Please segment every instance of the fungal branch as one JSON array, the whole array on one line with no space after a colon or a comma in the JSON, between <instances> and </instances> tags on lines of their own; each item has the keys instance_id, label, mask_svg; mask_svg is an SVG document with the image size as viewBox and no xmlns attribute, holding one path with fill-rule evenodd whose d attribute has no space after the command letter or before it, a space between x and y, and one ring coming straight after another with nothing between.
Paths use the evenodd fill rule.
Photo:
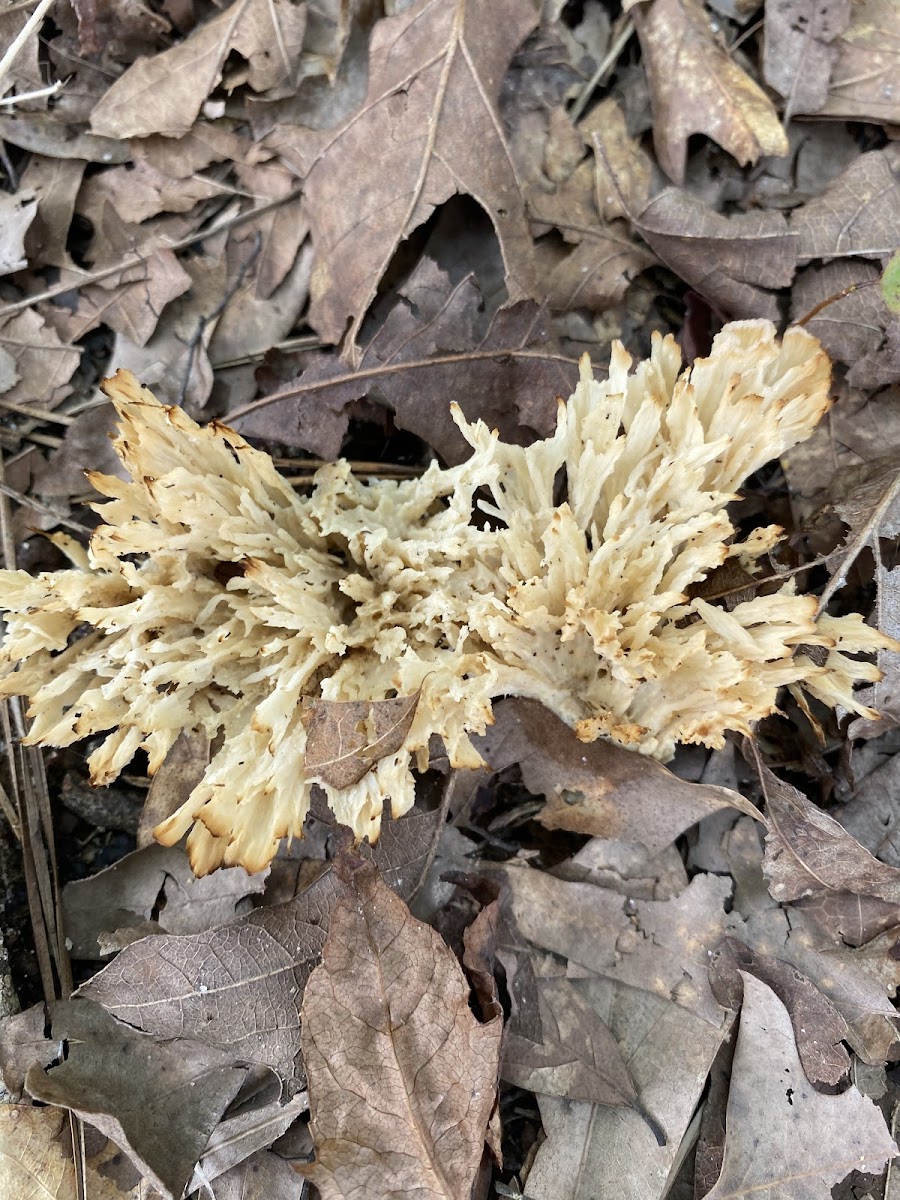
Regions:
<instances>
[{"instance_id":1,"label":"fungal branch","mask_svg":"<svg viewBox=\"0 0 900 1200\"><path fill-rule=\"evenodd\" d=\"M776 525L740 537L727 509L749 474L809 436L829 404L830 362L816 339L794 327L779 341L770 322L752 321L725 326L707 357L684 372L675 340L654 336L651 357L635 367L621 345L614 344L609 378L598 384L585 361L576 392L560 408L555 435L526 447L507 445L482 423L453 416L473 450L468 461L448 470L434 464L417 480L360 482L342 460L319 470L310 495L298 497L267 456L220 423L201 428L177 408L163 406L125 370L103 384L120 418L117 452L131 480L91 473L102 521L85 549L64 534L54 537L73 567L32 578L23 572L0 571L0 598L8 614L0 692L30 697L30 743L61 746L101 735L89 761L93 782L108 783L143 749L154 773L182 730L203 732L218 746L189 801L155 831L170 845L187 833L192 866L201 875L224 863L258 871L271 860L282 837L300 836L314 782L322 785L335 815L361 838L377 838L385 798L396 817L414 804L414 770L427 768L429 738L439 735L454 766L481 765L470 738L490 725L493 699L511 694L541 701L589 741L601 736L665 760L680 741L720 746L727 730L745 731L775 709L781 687L871 717L854 695L855 684L879 677L872 663L852 656L897 644L865 624L862 616L817 616L816 598L797 593L793 582L727 609L691 595L694 587L730 558L752 573L782 534ZM563 470L567 494L561 502L554 489ZM473 522L476 507L493 519Z\"/></svg>"}]
</instances>

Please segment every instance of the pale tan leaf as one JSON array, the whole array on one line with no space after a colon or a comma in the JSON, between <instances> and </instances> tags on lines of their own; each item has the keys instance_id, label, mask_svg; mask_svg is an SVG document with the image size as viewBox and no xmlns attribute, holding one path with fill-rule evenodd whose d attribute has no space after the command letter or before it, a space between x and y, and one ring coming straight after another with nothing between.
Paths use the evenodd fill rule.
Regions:
<instances>
[{"instance_id":1,"label":"pale tan leaf","mask_svg":"<svg viewBox=\"0 0 900 1200\"><path fill-rule=\"evenodd\" d=\"M77 1195L75 1165L72 1152L69 1118L63 1109L51 1107L37 1107L4 1103L0 1108L0 1200L75 1200ZM86 1182L89 1200L141 1200L146 1193L136 1172L132 1173L133 1182L125 1182L122 1177L129 1173L127 1163L123 1171L118 1146L105 1138L99 1138L100 1146L86 1156ZM95 1146L99 1134L88 1141Z\"/></svg>"},{"instance_id":2,"label":"pale tan leaf","mask_svg":"<svg viewBox=\"0 0 900 1200\"><path fill-rule=\"evenodd\" d=\"M483 1026L469 1009L469 986L455 957L434 930L412 918L404 902L384 885L369 865L349 878L345 896L334 910L321 966L310 977L303 1003L303 1049L309 1075L311 1122L317 1160L302 1172L316 1184L324 1200L340 1200L371 1191L374 1178L379 1196L468 1199L482 1154L496 1090L501 1030L499 1017Z\"/></svg>"},{"instance_id":3,"label":"pale tan leaf","mask_svg":"<svg viewBox=\"0 0 900 1200\"><path fill-rule=\"evenodd\" d=\"M28 230L38 212L38 202L32 192L20 192L12 195L0 193L0 275L6 275L20 270L27 265L27 259L24 242Z\"/></svg>"},{"instance_id":4,"label":"pale tan leaf","mask_svg":"<svg viewBox=\"0 0 900 1200\"><path fill-rule=\"evenodd\" d=\"M832 70L830 90L826 104L818 111L824 116L889 124L900 121L900 91L896 82L900 75L900 8L894 0L854 0L849 28L834 42L837 52L837 60Z\"/></svg>"},{"instance_id":5,"label":"pale tan leaf","mask_svg":"<svg viewBox=\"0 0 900 1200\"><path fill-rule=\"evenodd\" d=\"M683 183L688 138L695 133L705 133L744 165L755 162L763 155L783 156L788 153L788 142L774 106L764 92L729 55L715 37L708 14L699 0L654 0L651 5L637 4L632 11L644 53L645 66L650 84L654 119L654 140L659 163L675 183Z\"/></svg>"},{"instance_id":6,"label":"pale tan leaf","mask_svg":"<svg viewBox=\"0 0 900 1200\"><path fill-rule=\"evenodd\" d=\"M309 774L336 788L350 787L357 782L380 760L400 750L411 728L421 693L419 689L413 694L380 701L353 701L337 702L311 698L305 703L303 717L307 732L305 764Z\"/></svg>"},{"instance_id":7,"label":"pale tan leaf","mask_svg":"<svg viewBox=\"0 0 900 1200\"><path fill-rule=\"evenodd\" d=\"M744 972L744 999L726 1116L727 1128L723 1169L707 1200L736 1200L752 1196L759 1200L830 1200L831 1188L853 1170L877 1173L897 1151L879 1108L853 1086L839 1096L824 1095L815 1091L802 1070L787 1009L764 982Z\"/></svg>"}]
</instances>

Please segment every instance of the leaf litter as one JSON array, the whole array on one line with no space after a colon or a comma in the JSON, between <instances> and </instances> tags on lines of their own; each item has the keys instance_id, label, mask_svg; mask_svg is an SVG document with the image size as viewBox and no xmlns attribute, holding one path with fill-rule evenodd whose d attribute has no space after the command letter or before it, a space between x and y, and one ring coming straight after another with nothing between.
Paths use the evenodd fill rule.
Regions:
<instances>
[{"instance_id":1,"label":"leaf litter","mask_svg":"<svg viewBox=\"0 0 900 1200\"><path fill-rule=\"evenodd\" d=\"M653 329L676 334L690 359L727 322L792 314L835 360L834 405L810 440L750 477L730 510L739 531L776 524L787 534L748 569L712 572L696 596L727 614L794 581L834 617L858 611L887 637L900 637L896 512L900 319L888 303L898 224L898 10L887 0L714 1L471 6L461 0L172 2L149 8L56 1L0 13L0 396L6 566L57 571L66 543L95 526L84 469L118 471L98 381L122 366L197 419L234 423L303 491L318 466L344 455L360 478L415 479L433 461L460 464L469 456L450 404L518 448L551 436L585 350L602 380L613 337L644 359ZM880 719L785 695L756 728L753 755L683 746L668 767L604 739L588 743L535 699L506 698L474 745L484 765L451 769L443 745L429 745L411 813L385 823L377 846L354 848L315 789L306 833L256 876L234 867L195 880L183 849L157 847L149 832L182 806L218 748L195 735L178 741L147 791L141 759L92 806L73 802L94 743L48 753L45 795L13 755L0 779L15 827L55 838L57 850L36 873L4 823L0 1073L9 1097L0 1134L11 1194L76 1194L76 1175L95 1196L297 1196L304 1174L325 1197L408 1195L646 1200L677 1192L824 1197L834 1185L880 1194L892 1143L898 966L898 654L881 644L857 700ZM420 694L397 688L390 698L314 699L305 710L309 764L326 788L358 782L405 744ZM62 936L29 929L27 895L62 913Z\"/></svg>"}]
</instances>

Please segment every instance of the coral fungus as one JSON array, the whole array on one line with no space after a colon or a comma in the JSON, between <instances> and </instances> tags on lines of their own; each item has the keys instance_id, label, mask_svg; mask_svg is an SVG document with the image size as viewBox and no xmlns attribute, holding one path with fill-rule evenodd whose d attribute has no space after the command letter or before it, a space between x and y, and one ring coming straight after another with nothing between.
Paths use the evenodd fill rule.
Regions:
<instances>
[{"instance_id":1,"label":"coral fungus","mask_svg":"<svg viewBox=\"0 0 900 1200\"><path fill-rule=\"evenodd\" d=\"M586 364L574 396L560 405L556 434L524 448L504 443L481 423L454 417L474 451L464 464L404 482L360 482L343 460L319 470L310 496L298 496L266 456L222 424L201 428L178 409L163 406L126 371L103 385L121 420L115 447L132 481L91 473L93 486L108 499L87 550L61 537L74 568L30 577L23 572L0 572L0 599L8 612L1 691L29 695L32 743L59 745L106 732L89 761L94 783L110 782L142 748L154 772L181 731L203 731L215 744L209 767L187 802L155 832L168 845L187 833L192 865L202 874L225 862L259 870L271 860L280 838L301 833L313 782L320 782L337 817L361 836L376 837L385 797L399 816L413 804L412 759L424 769L431 735L439 734L454 765L480 764L469 737L490 724L492 698L516 694L543 702L587 740L603 736L665 760L680 741L719 746L726 730L744 730L775 709L780 686L799 687L828 704L869 713L854 697L854 684L878 676L872 663L848 656L891 643L857 616L817 617L816 601L788 583L726 610L691 590L732 556L750 571L781 535L773 525L740 539L726 508L750 473L808 436L828 406L830 363L815 338L795 327L779 342L770 323L729 324L716 338L711 354L680 374L680 351L671 338L654 337L651 357L630 373L631 358L616 344L607 381L595 382ZM354 711L420 693L398 740L386 739L340 787L305 757L311 712L321 702L358 702ZM354 727L365 742L366 719Z\"/></svg>"}]
</instances>

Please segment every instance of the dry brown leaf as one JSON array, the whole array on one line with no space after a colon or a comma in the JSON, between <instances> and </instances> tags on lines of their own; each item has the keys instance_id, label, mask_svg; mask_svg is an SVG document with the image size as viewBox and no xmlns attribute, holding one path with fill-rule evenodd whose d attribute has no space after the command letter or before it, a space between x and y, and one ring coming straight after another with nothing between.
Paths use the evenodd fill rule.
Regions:
<instances>
[{"instance_id":1,"label":"dry brown leaf","mask_svg":"<svg viewBox=\"0 0 900 1200\"><path fill-rule=\"evenodd\" d=\"M828 301L821 314L810 319L807 326L822 342L832 357L848 365L847 382L852 387L871 389L894 383L900 376L900 316L892 315L884 304L875 284L880 280L881 270L877 264L859 257L836 258L823 265L813 263L799 273L791 292L792 317L799 321L824 301ZM882 433L878 440L878 454L891 444ZM846 295L839 294L847 288L854 289Z\"/></svg>"},{"instance_id":2,"label":"dry brown leaf","mask_svg":"<svg viewBox=\"0 0 900 1200\"><path fill-rule=\"evenodd\" d=\"M900 224L900 185L894 178L889 159L882 151L874 151L857 157L828 187L823 194L798 208L791 216L790 229L797 237L795 249L798 260L826 259L852 256L882 260L894 253L897 243L897 229Z\"/></svg>"},{"instance_id":3,"label":"dry brown leaf","mask_svg":"<svg viewBox=\"0 0 900 1200\"><path fill-rule=\"evenodd\" d=\"M769 821L764 868L772 895L782 903L824 891L855 892L900 904L900 869L888 866L876 859L834 819L810 802L800 791L778 778L765 767L761 767L761 776Z\"/></svg>"},{"instance_id":4,"label":"dry brown leaf","mask_svg":"<svg viewBox=\"0 0 900 1200\"><path fill-rule=\"evenodd\" d=\"M294 384L229 416L242 432L299 445L327 460L337 458L347 431L352 403L374 392L393 410L394 423L424 439L450 465L466 458L471 450L450 415L450 401L456 401L467 416L482 419L517 444L551 432L556 421L555 395L567 395L577 379L577 364L556 352L546 315L527 302L498 312L488 324L484 317L484 299L472 275L452 286L448 274L425 256L400 292L400 298L366 348L356 371L329 353L307 355L303 372Z\"/></svg>"},{"instance_id":5,"label":"dry brown leaf","mask_svg":"<svg viewBox=\"0 0 900 1200\"><path fill-rule=\"evenodd\" d=\"M815 113L827 102L832 70L839 54L834 40L848 28L851 12L850 0L766 0L763 48L763 74L768 85L776 90L785 100L783 119L786 125L794 112Z\"/></svg>"},{"instance_id":6,"label":"dry brown leaf","mask_svg":"<svg viewBox=\"0 0 900 1200\"><path fill-rule=\"evenodd\" d=\"M94 959L104 957L103 941L117 931L140 930L140 936L155 933L187 934L201 932L245 914L250 905L249 896L262 892L268 871L251 876L241 868L228 868L200 880L192 874L185 851L179 847L164 848L155 843L124 857L112 866L86 879L71 882L64 887L62 895L64 925L72 957Z\"/></svg>"},{"instance_id":7,"label":"dry brown leaf","mask_svg":"<svg viewBox=\"0 0 900 1200\"><path fill-rule=\"evenodd\" d=\"M735 318L754 317L763 314L778 319L778 305L773 290L789 285L794 275L796 258L795 241L782 214L771 210L758 213L737 213L727 216L716 213L688 192L668 187L652 199L643 211L634 219L636 227L661 260L712 304Z\"/></svg>"},{"instance_id":8,"label":"dry brown leaf","mask_svg":"<svg viewBox=\"0 0 900 1200\"><path fill-rule=\"evenodd\" d=\"M877 1173L897 1151L879 1108L852 1085L840 1096L816 1093L803 1072L787 1010L771 989L753 975L744 973L744 1000L727 1109L727 1129L722 1173L706 1200L734 1200L751 1194L761 1200L830 1200L830 1188L855 1169Z\"/></svg>"},{"instance_id":9,"label":"dry brown leaf","mask_svg":"<svg viewBox=\"0 0 900 1200\"><path fill-rule=\"evenodd\" d=\"M153 936L125 947L111 964L91 978L80 991L135 1027L160 1038L192 1037L216 1048L231 1048L246 1060L275 1070L294 1094L304 1085L300 1048L300 1000L309 975L318 960L339 886L330 867L304 892L284 904L258 908L233 923L197 934ZM385 881L406 899L415 894L429 861L442 814L411 812L401 820L385 822L373 856Z\"/></svg>"},{"instance_id":10,"label":"dry brown leaf","mask_svg":"<svg viewBox=\"0 0 900 1200\"><path fill-rule=\"evenodd\" d=\"M40 1107L5 1103L0 1106L0 1160L3 1164L0 1176L0 1200L73 1200L78 1195L75 1164L71 1144L71 1128L66 1111L53 1107ZM122 1164L118 1147L88 1126L85 1130L85 1175L81 1177L90 1200L145 1200L146 1189L127 1163Z\"/></svg>"},{"instance_id":11,"label":"dry brown leaf","mask_svg":"<svg viewBox=\"0 0 900 1200\"><path fill-rule=\"evenodd\" d=\"M504 1037L501 1070L502 1078L513 1085L541 1094L631 1109L646 1121L660 1145L665 1143L665 1135L650 1115L644 1111L624 1057L607 1026L582 996L574 982L564 978L539 978L535 980L540 1033L531 1039L517 1032L515 1021ZM524 966L519 960L515 980L520 979Z\"/></svg>"},{"instance_id":12,"label":"dry brown leaf","mask_svg":"<svg viewBox=\"0 0 900 1200\"><path fill-rule=\"evenodd\" d=\"M379 701L353 701L335 702L313 698L304 701L303 723L307 731L305 762L310 774L334 787L347 788L359 781L380 760L400 750L410 730L420 696L420 690L410 695Z\"/></svg>"},{"instance_id":13,"label":"dry brown leaf","mask_svg":"<svg viewBox=\"0 0 900 1200\"><path fill-rule=\"evenodd\" d=\"M850 1069L850 1058L842 1043L848 1032L847 1023L834 1005L803 973L776 957L753 951L737 938L726 938L714 954L710 967L710 976L714 993L721 1004L735 1011L740 1009L743 996L743 976L748 972L770 987L789 1012L799 1055L806 1076L813 1083L838 1084Z\"/></svg>"},{"instance_id":14,"label":"dry brown leaf","mask_svg":"<svg viewBox=\"0 0 900 1200\"><path fill-rule=\"evenodd\" d=\"M262 1150L215 1179L215 1200L297 1200L298 1192L297 1175L290 1163L276 1153ZM197 1194L204 1196L204 1189Z\"/></svg>"},{"instance_id":15,"label":"dry brown leaf","mask_svg":"<svg viewBox=\"0 0 900 1200\"><path fill-rule=\"evenodd\" d=\"M762 155L785 156L788 152L788 141L773 105L759 86L734 61L716 39L709 18L700 0L654 0L649 4L638 4L631 10L644 52L644 62L650 84L654 119L654 142L660 166L675 183L683 184L688 138L695 133L705 133L744 165L756 162Z\"/></svg>"},{"instance_id":16,"label":"dry brown leaf","mask_svg":"<svg viewBox=\"0 0 900 1200\"><path fill-rule=\"evenodd\" d=\"M591 972L671 1000L718 1028L722 1021L722 1011L711 992L708 979L708 956L725 934L724 905L731 892L731 881L711 875L696 875L682 894L668 901L634 900L590 883L567 881L524 867L506 869L503 874L509 886L508 911L516 938L561 956Z\"/></svg>"},{"instance_id":17,"label":"dry brown leaf","mask_svg":"<svg viewBox=\"0 0 900 1200\"><path fill-rule=\"evenodd\" d=\"M657 1200L668 1192L667 1181L684 1135L690 1123L720 1043L730 1027L730 1016L717 1028L666 999L606 980L584 979L577 985L600 1019L607 1024L628 1065L642 1100L668 1135L662 1147L641 1117L627 1109L603 1107L555 1097L538 1097L546 1140L541 1144L522 1189L532 1200Z\"/></svg>"},{"instance_id":18,"label":"dry brown leaf","mask_svg":"<svg viewBox=\"0 0 900 1200\"><path fill-rule=\"evenodd\" d=\"M0 115L0 138L30 152L61 160L75 159L106 164L127 162L131 156L130 148L110 138L102 138L77 130L51 113L34 113L20 112L8 115L4 111Z\"/></svg>"},{"instance_id":19,"label":"dry brown leaf","mask_svg":"<svg viewBox=\"0 0 900 1200\"><path fill-rule=\"evenodd\" d=\"M25 250L30 266L49 265L63 268L73 265L66 247L78 192L87 163L76 158L62 159L32 154L20 180L22 190L31 190L37 199L37 212L25 238Z\"/></svg>"},{"instance_id":20,"label":"dry brown leaf","mask_svg":"<svg viewBox=\"0 0 900 1200\"><path fill-rule=\"evenodd\" d=\"M112 963L82 986L79 994L95 1000L128 1024L158 1038L192 1037L217 1050L229 1049L234 1057L276 1070L294 1094L303 1084L300 1056L299 1004L305 984L322 948L331 894L327 884L313 886L302 899L269 909L262 908L238 922L198 934L177 936L165 934L149 937L125 947ZM318 912L310 911L324 891L326 900Z\"/></svg>"},{"instance_id":21,"label":"dry brown leaf","mask_svg":"<svg viewBox=\"0 0 900 1200\"><path fill-rule=\"evenodd\" d=\"M897 1037L893 1022L897 1013L889 999L900 983L900 969L894 955L898 931L874 936L872 930L860 929L867 944L860 949L849 949L841 933L849 918L845 907L820 921L819 899L799 901L788 910L771 897L762 868L763 856L756 824L742 817L726 839L727 858L735 881L735 907L727 922L729 932L754 950L786 961L811 980L834 1004L849 1025L848 1041L867 1063L881 1063L891 1051ZM846 901L848 892L826 893L831 902ZM860 913L865 913L868 900L863 896L859 901Z\"/></svg>"},{"instance_id":22,"label":"dry brown leaf","mask_svg":"<svg viewBox=\"0 0 900 1200\"><path fill-rule=\"evenodd\" d=\"M832 74L830 90L827 102L818 112L824 116L889 124L900 121L900 97L896 82L900 74L900 10L894 0L854 0L850 25L835 43L838 55Z\"/></svg>"},{"instance_id":23,"label":"dry brown leaf","mask_svg":"<svg viewBox=\"0 0 900 1200\"><path fill-rule=\"evenodd\" d=\"M309 979L303 1005L303 1046L309 1077L311 1124L317 1160L301 1172L317 1186L324 1200L341 1200L371 1188L374 1177L383 1196L411 1195L468 1200L485 1144L488 1123L495 1101L502 1022L498 1017L483 1026L469 1009L469 986L456 959L434 930L412 918L404 902L382 883L369 863L349 876L345 894L334 910L321 964Z\"/></svg>"},{"instance_id":24,"label":"dry brown leaf","mask_svg":"<svg viewBox=\"0 0 900 1200\"><path fill-rule=\"evenodd\" d=\"M0 324L0 348L13 358L18 379L4 394L5 401L23 404L37 401L43 409L54 409L72 392L70 381L81 360L79 347L65 344L56 333L51 322L32 309L26 309L15 314Z\"/></svg>"},{"instance_id":25,"label":"dry brown leaf","mask_svg":"<svg viewBox=\"0 0 900 1200\"><path fill-rule=\"evenodd\" d=\"M0 1022L0 1079L4 1088L17 1100L21 1095L27 1070L35 1061L45 1067L59 1058L59 1046L45 1035L47 1016L45 1003L39 1003L22 1012L3 1018Z\"/></svg>"},{"instance_id":26,"label":"dry brown leaf","mask_svg":"<svg viewBox=\"0 0 900 1200\"><path fill-rule=\"evenodd\" d=\"M485 735L474 742L492 769L498 771L519 763L524 783L532 793L545 796L547 803L536 817L547 829L563 829L596 837L643 843L651 853L658 853L691 826L712 813L731 807L762 820L761 814L738 793L728 788L685 782L660 763L603 740L584 744L566 724L534 700L506 699L494 707L495 723Z\"/></svg>"},{"instance_id":27,"label":"dry brown leaf","mask_svg":"<svg viewBox=\"0 0 900 1200\"><path fill-rule=\"evenodd\" d=\"M292 5L288 0L234 0L226 10L194 30L183 42L157 55L138 59L108 90L90 114L93 134L121 139L159 134L176 137L188 134L210 92L219 83L226 58L233 49L249 60L249 85L267 87L289 76L302 45L305 22L305 7Z\"/></svg>"},{"instance_id":28,"label":"dry brown leaf","mask_svg":"<svg viewBox=\"0 0 900 1200\"><path fill-rule=\"evenodd\" d=\"M26 1089L37 1100L71 1110L113 1140L129 1156L141 1174L166 1196L180 1197L212 1132L243 1081L247 1068L233 1065L237 1056L181 1037L174 1043L155 1042L109 1016L99 1005L82 999L56 1003L52 1016L52 1037L68 1041L68 1058L48 1074L37 1065L26 1076Z\"/></svg>"},{"instance_id":29,"label":"dry brown leaf","mask_svg":"<svg viewBox=\"0 0 900 1200\"><path fill-rule=\"evenodd\" d=\"M435 209L456 192L472 195L490 216L500 242L507 270L507 289L512 302L535 295L536 282L530 263L531 240L524 205L495 104L501 81L514 51L537 23L537 15L529 0L497 0L489 7L436 0L420 0L399 14L379 21L370 44L368 94L362 108L336 128L320 133L286 126L268 140L305 178L304 194L316 252L309 323L326 342L338 343L350 321L348 342L353 343L383 275L400 242L426 221Z\"/></svg>"},{"instance_id":30,"label":"dry brown leaf","mask_svg":"<svg viewBox=\"0 0 900 1200\"><path fill-rule=\"evenodd\" d=\"M228 1173L235 1170L284 1134L290 1125L308 1109L308 1095L303 1091L285 1103L281 1103L280 1082L275 1077L271 1077L258 1096L233 1106L233 1115L225 1117L214 1130L193 1175L187 1190L209 1195L210 1185L215 1180L214 1200L220 1200ZM294 1186L296 1195L296 1175L290 1171Z\"/></svg>"}]
</instances>

